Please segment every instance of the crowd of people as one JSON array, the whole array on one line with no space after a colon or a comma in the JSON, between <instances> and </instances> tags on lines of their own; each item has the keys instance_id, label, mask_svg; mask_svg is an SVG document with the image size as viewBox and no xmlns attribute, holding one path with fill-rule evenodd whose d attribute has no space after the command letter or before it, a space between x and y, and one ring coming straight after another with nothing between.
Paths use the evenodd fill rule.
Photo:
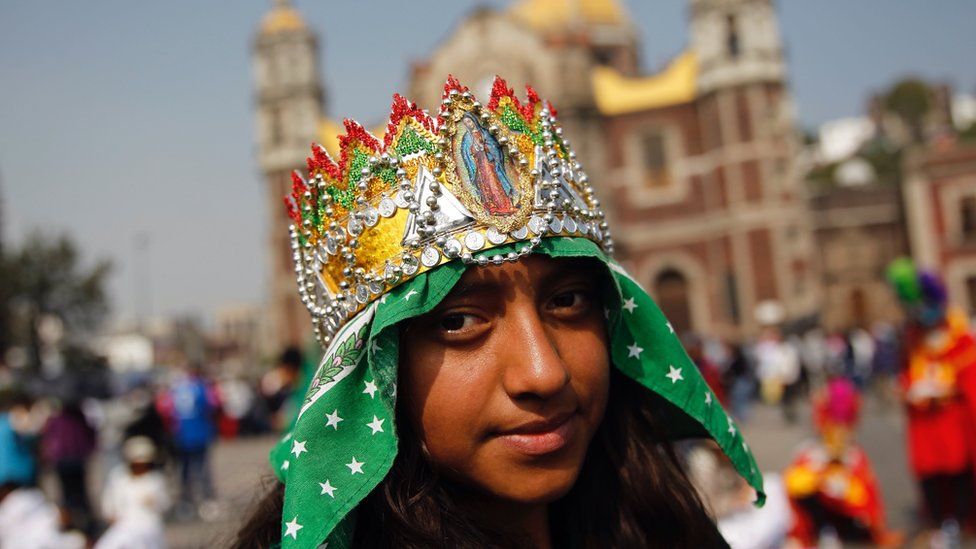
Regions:
<instances>
[{"instance_id":1,"label":"crowd of people","mask_svg":"<svg viewBox=\"0 0 976 549\"><path fill-rule=\"evenodd\" d=\"M974 468L976 464L976 342L966 317L948 306L945 289L937 274L918 271L908 259L893 263L888 275L907 315L902 328L879 322L871 330L857 329L825 336L819 329L783 338L777 325L767 326L759 339L747 345L730 347L693 336L685 336L686 348L712 389L740 422L748 422L754 401L781 407L785 422L797 421L797 400L809 400L814 430L810 438L794 449L794 458L786 470L765 475L768 501L760 511L749 506L748 489L710 443L694 443L685 451L689 471L734 548L795 546L839 547L844 540L884 547L902 546L906 536L887 527L882 488L875 476L871 457L856 441L863 399L869 394L885 408L898 401L905 411L909 469L917 483L923 542L934 548L960 547L968 526L973 527Z\"/></svg>"},{"instance_id":2,"label":"crowd of people","mask_svg":"<svg viewBox=\"0 0 976 549\"><path fill-rule=\"evenodd\" d=\"M292 415L293 394L301 374L302 356L296 349L285 350L276 366L255 382L208 375L204 368L191 364L160 377L116 378L118 389L108 398L27 391L15 382L0 388L0 547L65 548L94 546L99 549L165 548L164 521L212 519L224 512L216 494L210 463L211 449L217 438L255 435L285 428Z\"/></svg>"},{"instance_id":3,"label":"crowd of people","mask_svg":"<svg viewBox=\"0 0 976 549\"><path fill-rule=\"evenodd\" d=\"M819 327L784 337L780 327L773 325L765 326L757 340L742 344L727 344L719 340L688 334L683 338L686 348L715 394L740 422L749 422L751 405L758 402L781 407L785 421L792 423L797 422L796 403L801 399L810 397L814 389L824 385L832 376L841 375L855 384L859 391L871 390L886 404L897 399L896 381L901 351L895 325L879 321L869 330L861 328L826 333Z\"/></svg>"},{"instance_id":4,"label":"crowd of people","mask_svg":"<svg viewBox=\"0 0 976 549\"><path fill-rule=\"evenodd\" d=\"M901 329L889 324L825 335L818 329L785 337L777 325L768 325L756 341L734 346L692 334L683 337L684 346L716 397L741 424L751 421L751 408L758 403L781 408L784 423L800 420L798 401L809 401L813 431L784 471L764 474L768 498L763 509L752 506L753 491L714 442L692 442L679 447L689 474L732 547L838 547L847 539L889 548L903 544L906 536L886 525L883 490L873 473L872 458L857 442L857 427L866 394L887 406L899 400L906 411L909 461L917 486L930 547L958 548L971 521L976 451L976 345L965 318L948 307L938 278L903 265L891 274L909 318ZM221 513L208 460L216 438L287 431L303 394L307 373L299 350L290 349L256 382L210 375L202 368L190 364L162 378L129 379L108 399L50 397L4 388L0 394L0 547L165 547L164 521L214 518ZM98 475L89 470L92 462L100 463Z\"/></svg>"}]
</instances>

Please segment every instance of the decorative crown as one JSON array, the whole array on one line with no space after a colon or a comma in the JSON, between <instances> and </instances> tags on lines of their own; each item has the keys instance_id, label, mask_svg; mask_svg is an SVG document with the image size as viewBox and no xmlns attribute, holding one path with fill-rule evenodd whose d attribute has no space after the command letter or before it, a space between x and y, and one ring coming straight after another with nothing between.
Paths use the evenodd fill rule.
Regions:
<instances>
[{"instance_id":1,"label":"decorative crown","mask_svg":"<svg viewBox=\"0 0 976 549\"><path fill-rule=\"evenodd\" d=\"M337 164L322 147L313 143L307 180L294 171L292 193L284 198L289 216L294 222L290 228L295 268L301 299L312 315L316 336L325 347L348 320L394 287L439 264L457 259L475 265L500 264L530 254L545 236L581 236L596 242L609 254L614 248L600 204L555 118L556 110L529 86L525 103L521 103L503 79L495 77L488 105L481 104L452 76L446 82L438 115L435 119L399 95L394 95L387 132L382 142L353 120L344 120L346 135L340 136L340 157ZM525 242L524 247L504 255L472 254L512 242Z\"/></svg>"}]
</instances>

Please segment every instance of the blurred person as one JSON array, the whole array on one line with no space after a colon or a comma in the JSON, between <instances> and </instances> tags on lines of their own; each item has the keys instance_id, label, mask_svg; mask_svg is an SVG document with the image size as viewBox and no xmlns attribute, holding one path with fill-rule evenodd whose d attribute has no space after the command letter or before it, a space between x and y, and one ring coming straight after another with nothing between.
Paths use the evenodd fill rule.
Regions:
<instances>
[{"instance_id":1,"label":"blurred person","mask_svg":"<svg viewBox=\"0 0 976 549\"><path fill-rule=\"evenodd\" d=\"M784 340L778 327L768 326L764 330L754 350L761 391L764 401L769 404L780 404L785 419L791 424L796 420L794 403L801 381L801 365L797 349L791 344Z\"/></svg>"},{"instance_id":2,"label":"blurred person","mask_svg":"<svg viewBox=\"0 0 976 549\"><path fill-rule=\"evenodd\" d=\"M221 436L231 438L238 436L242 431L247 429L246 420L253 407L255 397L252 389L244 380L233 376L223 376L217 385L222 414L221 413L219 429Z\"/></svg>"},{"instance_id":3,"label":"blurred person","mask_svg":"<svg viewBox=\"0 0 976 549\"><path fill-rule=\"evenodd\" d=\"M791 520L789 504L780 477L776 473L763 475L764 490L768 499L760 509L752 504L756 492L736 473L734 466L718 445L709 440L696 440L683 445L683 457L687 473L701 496L711 515L716 519L719 530L732 549L778 549L783 546Z\"/></svg>"},{"instance_id":4,"label":"blurred person","mask_svg":"<svg viewBox=\"0 0 976 549\"><path fill-rule=\"evenodd\" d=\"M157 409L150 381L139 378L134 385L122 380L117 394L112 398L92 401L97 405L90 407L96 413L86 413L92 420L98 434L99 462L103 470L110 470L124 461L121 454L123 441L137 435L149 436L157 446L159 456L165 461L168 434L164 419Z\"/></svg>"},{"instance_id":5,"label":"blurred person","mask_svg":"<svg viewBox=\"0 0 976 549\"><path fill-rule=\"evenodd\" d=\"M875 352L875 343L871 335L866 331L860 328L854 328L848 331L846 339L848 343L848 370L846 374L860 389L864 389L871 375L873 360Z\"/></svg>"},{"instance_id":6,"label":"blurred person","mask_svg":"<svg viewBox=\"0 0 976 549\"><path fill-rule=\"evenodd\" d=\"M19 392L9 392L0 397L0 548L49 549L71 549L85 547L85 537L77 532L64 532L68 518L36 488L37 474L35 447L39 429L34 428L30 417L31 399Z\"/></svg>"},{"instance_id":7,"label":"blurred person","mask_svg":"<svg viewBox=\"0 0 976 549\"><path fill-rule=\"evenodd\" d=\"M882 495L867 453L853 440L861 406L858 390L851 380L838 376L831 379L813 396L813 422L818 434L817 439L803 443L792 462L784 473L784 481L794 515L791 537L806 546L842 540L857 542L868 542L881 547L894 547L901 544L903 537L900 533L889 531L885 521Z\"/></svg>"},{"instance_id":8,"label":"blurred person","mask_svg":"<svg viewBox=\"0 0 976 549\"><path fill-rule=\"evenodd\" d=\"M958 545L961 530L973 509L974 478L973 465L976 453L976 340L970 332L964 314L948 308L945 287L939 276L930 272L919 272L910 259L898 259L889 266L888 277L907 313L903 339L904 366L900 378L908 419L907 428L910 463L920 488L931 525L939 529L933 534L949 547Z\"/></svg>"},{"instance_id":9,"label":"blurred person","mask_svg":"<svg viewBox=\"0 0 976 549\"><path fill-rule=\"evenodd\" d=\"M53 468L61 490L61 503L70 515L74 524L86 532L91 532L94 527L94 520L87 487L89 459L97 447L97 433L82 410L80 403L76 401L64 401L46 422L41 435L41 455L44 462Z\"/></svg>"},{"instance_id":10,"label":"blurred person","mask_svg":"<svg viewBox=\"0 0 976 549\"><path fill-rule=\"evenodd\" d=\"M703 337L690 331L681 338L690 358L698 368L702 376L721 404L725 405L727 400L721 372L718 366L706 355L706 342Z\"/></svg>"},{"instance_id":11,"label":"blurred person","mask_svg":"<svg viewBox=\"0 0 976 549\"><path fill-rule=\"evenodd\" d=\"M268 411L271 415L271 421L274 429L280 431L287 429L295 412L292 405L293 401L292 397L294 392L299 389L301 382L303 355L300 349L296 347L286 347L281 354L276 365L262 377L260 385L261 393L266 402Z\"/></svg>"},{"instance_id":12,"label":"blurred person","mask_svg":"<svg viewBox=\"0 0 976 549\"><path fill-rule=\"evenodd\" d=\"M832 332L825 340L826 359L825 366L826 366L825 373L828 375L834 375L845 372L845 362L848 355L849 346L846 336L841 332Z\"/></svg>"},{"instance_id":13,"label":"blurred person","mask_svg":"<svg viewBox=\"0 0 976 549\"><path fill-rule=\"evenodd\" d=\"M803 339L795 333L786 338L785 342L791 349L791 354L796 357L796 361L798 374L796 380L787 386L787 390L791 391L794 402L810 392L812 380L803 357Z\"/></svg>"},{"instance_id":14,"label":"blurred person","mask_svg":"<svg viewBox=\"0 0 976 549\"><path fill-rule=\"evenodd\" d=\"M141 385L134 388L126 394L124 399L126 404L131 410L130 418L122 431L123 441L137 437L144 437L150 440L154 447L155 458L157 463L166 463L169 453L167 431L165 419L158 409L151 387L147 385Z\"/></svg>"},{"instance_id":15,"label":"blurred person","mask_svg":"<svg viewBox=\"0 0 976 549\"><path fill-rule=\"evenodd\" d=\"M136 436L127 439L123 445L124 464L118 466L110 472L101 503L103 517L111 524L95 545L95 549L162 549L166 547L163 515L171 505L166 480L156 468L156 446L150 438L143 436Z\"/></svg>"},{"instance_id":16,"label":"blurred person","mask_svg":"<svg viewBox=\"0 0 976 549\"><path fill-rule=\"evenodd\" d=\"M877 322L872 327L872 336L875 342L875 350L871 366L873 385L879 396L879 401L886 406L893 402L897 397L897 378L899 367L900 349L897 330L888 322Z\"/></svg>"},{"instance_id":17,"label":"blurred person","mask_svg":"<svg viewBox=\"0 0 976 549\"><path fill-rule=\"evenodd\" d=\"M748 422L749 412L756 389L756 378L752 365L740 344L735 344L731 346L730 360L725 372L725 384L728 388L731 410L734 417L741 422Z\"/></svg>"},{"instance_id":18,"label":"blurred person","mask_svg":"<svg viewBox=\"0 0 976 549\"><path fill-rule=\"evenodd\" d=\"M40 489L6 481L0 476L0 547L22 549L81 549L87 547L87 540L84 533L69 528L70 518L47 499Z\"/></svg>"},{"instance_id":19,"label":"blurred person","mask_svg":"<svg viewBox=\"0 0 976 549\"><path fill-rule=\"evenodd\" d=\"M208 382L203 376L202 367L197 364L191 364L175 376L169 390L162 395L161 404L170 420L171 442L178 464L180 483L180 505L177 510L184 516L193 513L208 514L210 509L214 508L216 496L209 462L211 446L216 437L215 419L218 412L219 404Z\"/></svg>"},{"instance_id":20,"label":"blurred person","mask_svg":"<svg viewBox=\"0 0 976 549\"><path fill-rule=\"evenodd\" d=\"M11 390L0 396L0 477L17 485L27 487L36 485L38 472L37 461L37 445L39 430L35 426L30 413L32 401L28 396L18 391Z\"/></svg>"},{"instance_id":21,"label":"blurred person","mask_svg":"<svg viewBox=\"0 0 976 549\"><path fill-rule=\"evenodd\" d=\"M826 374L828 367L828 357L827 342L822 330L818 327L805 332L802 337L799 347L801 361L808 376L811 388L821 386L826 380Z\"/></svg>"}]
</instances>

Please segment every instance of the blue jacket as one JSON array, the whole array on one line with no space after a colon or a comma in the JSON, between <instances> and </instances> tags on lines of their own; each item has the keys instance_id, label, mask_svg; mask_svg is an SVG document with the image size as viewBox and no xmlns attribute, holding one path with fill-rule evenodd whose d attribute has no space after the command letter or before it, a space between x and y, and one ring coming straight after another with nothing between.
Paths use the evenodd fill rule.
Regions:
<instances>
[{"instance_id":1,"label":"blue jacket","mask_svg":"<svg viewBox=\"0 0 976 549\"><path fill-rule=\"evenodd\" d=\"M0 484L11 483L28 486L34 484L36 473L36 462L31 446L32 441L30 437L26 437L14 431L11 424L9 413L0 413Z\"/></svg>"}]
</instances>

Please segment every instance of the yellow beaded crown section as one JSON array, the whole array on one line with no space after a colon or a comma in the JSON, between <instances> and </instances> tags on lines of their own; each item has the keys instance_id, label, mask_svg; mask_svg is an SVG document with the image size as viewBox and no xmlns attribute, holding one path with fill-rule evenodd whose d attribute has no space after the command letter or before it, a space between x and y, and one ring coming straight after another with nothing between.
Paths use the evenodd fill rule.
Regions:
<instances>
[{"instance_id":1,"label":"yellow beaded crown section","mask_svg":"<svg viewBox=\"0 0 976 549\"><path fill-rule=\"evenodd\" d=\"M308 180L293 172L293 191L285 200L290 219L293 255L301 299L312 315L316 335L324 347L347 321L395 286L445 262L459 259L472 265L500 264L530 254L545 236L580 236L595 241L609 254L614 247L600 205L555 118L555 110L529 87L524 105L502 79L496 77L488 105L481 104L451 76L445 86L441 107L436 120L399 95L394 96L387 132L382 143L354 121L345 120L346 135L340 137L340 158L337 164L322 147L313 144L308 164ZM474 253L512 242L526 243L516 251L495 255Z\"/></svg>"}]
</instances>

